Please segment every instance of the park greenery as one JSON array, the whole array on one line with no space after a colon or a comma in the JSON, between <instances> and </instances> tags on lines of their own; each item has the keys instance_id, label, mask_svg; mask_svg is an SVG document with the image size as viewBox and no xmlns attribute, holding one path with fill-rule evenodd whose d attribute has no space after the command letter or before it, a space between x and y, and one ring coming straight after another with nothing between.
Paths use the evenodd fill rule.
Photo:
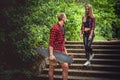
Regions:
<instances>
[{"instance_id":1,"label":"park greenery","mask_svg":"<svg viewBox=\"0 0 120 80\"><path fill-rule=\"evenodd\" d=\"M0 24L0 46L1 50L0 57L0 63L1 65L0 70L4 70L4 67L8 68L12 66L14 66L14 68L18 68L17 64L22 64L18 67L20 68L25 66L25 64L30 64L36 60L34 56L37 53L32 49L37 47L42 46L46 48L48 47L50 28L51 28L53 24L57 23L57 14L60 12L65 12L67 17L67 23L65 24L66 38L67 41L80 41L80 32L82 20L82 18L84 15L84 6L87 2L88 3L92 4L94 12L94 15L96 19L95 30L95 40L105 40L120 39L120 13L119 15L120 9L120 1L118 0L13 0L9 1L6 0L2 3L6 5L1 6L0 11L0 15L1 19Z\"/></svg>"}]
</instances>

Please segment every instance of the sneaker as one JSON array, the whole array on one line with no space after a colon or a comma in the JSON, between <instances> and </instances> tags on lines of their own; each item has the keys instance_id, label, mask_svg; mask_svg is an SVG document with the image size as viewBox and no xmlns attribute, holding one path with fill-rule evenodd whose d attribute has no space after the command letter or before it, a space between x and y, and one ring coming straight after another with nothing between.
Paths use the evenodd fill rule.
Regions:
<instances>
[{"instance_id":1,"label":"sneaker","mask_svg":"<svg viewBox=\"0 0 120 80\"><path fill-rule=\"evenodd\" d=\"M90 55L90 60L92 60L94 56L94 54Z\"/></svg>"},{"instance_id":2,"label":"sneaker","mask_svg":"<svg viewBox=\"0 0 120 80\"><path fill-rule=\"evenodd\" d=\"M86 61L83 65L84 66L90 66L90 61Z\"/></svg>"}]
</instances>

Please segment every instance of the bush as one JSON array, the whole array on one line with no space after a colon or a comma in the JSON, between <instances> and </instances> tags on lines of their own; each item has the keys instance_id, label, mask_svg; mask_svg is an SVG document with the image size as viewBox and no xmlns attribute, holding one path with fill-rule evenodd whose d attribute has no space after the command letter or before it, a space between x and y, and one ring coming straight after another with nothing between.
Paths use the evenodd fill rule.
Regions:
<instances>
[{"instance_id":1,"label":"bush","mask_svg":"<svg viewBox=\"0 0 120 80\"><path fill-rule=\"evenodd\" d=\"M3 16L0 16L3 20L1 20L0 25L0 43L2 51L0 54L2 57L4 53L4 57L5 56L7 55L9 58L9 54L14 55L9 59L9 61L12 57L14 62L17 59L15 58L20 58L18 60L25 62L28 62L35 61L35 59L34 55L36 55L36 52L32 49L38 47L41 45L45 48L49 47L48 46L49 37L50 29L53 24L57 23L57 14L60 12L65 12L67 16L67 22L65 26L66 34L66 38L68 41L71 40L79 40L81 24L82 22L82 18L84 15L84 4L87 3L91 3L93 6L94 11L96 19L96 24L95 33L97 40L98 38L107 39L112 39L116 33L113 31L114 27L113 27L113 23L118 23L114 25L115 26L116 26L117 34L119 34L120 27L119 26L119 21L120 21L117 17L114 11L116 10L114 8L116 1L110 0L64 0L34 0L36 1L30 0L25 0L18 2L20 1L13 0L13 1L9 8L8 6L2 9L0 14Z\"/></svg>"}]
</instances>

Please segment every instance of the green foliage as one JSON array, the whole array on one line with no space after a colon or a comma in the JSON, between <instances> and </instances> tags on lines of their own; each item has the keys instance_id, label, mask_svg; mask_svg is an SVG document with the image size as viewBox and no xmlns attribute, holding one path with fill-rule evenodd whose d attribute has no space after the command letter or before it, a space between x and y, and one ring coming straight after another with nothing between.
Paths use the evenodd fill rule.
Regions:
<instances>
[{"instance_id":1,"label":"green foliage","mask_svg":"<svg viewBox=\"0 0 120 80\"><path fill-rule=\"evenodd\" d=\"M13 40L13 42L16 46L18 54L20 54L21 58L22 60L23 58L23 61L30 59L32 59L31 56L32 58L35 54L35 51L34 53L33 48L36 48L40 46L41 45L45 46L48 44L44 41L43 40L47 39L44 37L49 37L46 35L44 35L49 33L46 31L48 31L46 26L39 26L35 24L29 24L31 25L28 24L22 27L18 30L18 29L14 32L11 34L10 33L10 37L15 37L11 39Z\"/></svg>"},{"instance_id":2,"label":"green foliage","mask_svg":"<svg viewBox=\"0 0 120 80\"><path fill-rule=\"evenodd\" d=\"M97 36L102 36L106 38L107 39L112 39L113 37L114 32L113 31L114 28L112 24L114 23L112 22L116 22L117 19L115 13L114 14L115 8L114 10L115 2L116 1L110 0L91 0L94 2L90 3L94 6L94 10L96 19L96 31L95 32Z\"/></svg>"},{"instance_id":3,"label":"green foliage","mask_svg":"<svg viewBox=\"0 0 120 80\"><path fill-rule=\"evenodd\" d=\"M77 5L73 0L69 1L64 0L62 1L52 0L47 3L41 4L40 5L40 6L36 8L37 7L33 7L33 6L29 8L31 11L30 17L28 22L32 24L46 25L50 30L50 27L57 22L57 14L60 12L65 12L67 16L67 22L65 26L66 32L66 36L67 40L79 40L79 33L80 29L81 19L82 15L81 17L80 14L83 15L83 9L81 9L79 11L80 6L82 8L82 6ZM48 33L47 35L49 35Z\"/></svg>"},{"instance_id":4,"label":"green foliage","mask_svg":"<svg viewBox=\"0 0 120 80\"><path fill-rule=\"evenodd\" d=\"M0 23L0 41L1 49L4 49L2 52L0 53L4 54L8 53L12 55L13 53L20 57L20 59L24 62L33 61L35 60L34 55L37 53L33 51L33 48L39 47L41 45L46 48L48 47L49 37L50 29L53 24L57 23L57 14L60 12L65 12L67 16L67 22L65 25L66 34L66 38L68 41L71 40L79 40L81 24L82 22L82 18L84 15L84 4L87 3L91 3L93 6L95 16L96 20L95 33L96 36L95 39L110 39L114 38L116 34L118 35L120 31L120 26L119 28L120 23L120 19L117 18L114 7L116 5L116 1L112 0L28 0L23 1L25 0L21 1L21 4L17 4L20 2L14 2L12 6L1 9L1 13L0 13L3 20ZM113 31L114 27L117 31L118 29L117 33ZM7 52L5 51L6 49L8 50L10 51L11 50L11 52ZM10 47L13 49L9 49ZM4 45L5 43L5 46L2 46Z\"/></svg>"},{"instance_id":5,"label":"green foliage","mask_svg":"<svg viewBox=\"0 0 120 80\"><path fill-rule=\"evenodd\" d=\"M80 29L82 21L83 20L81 20L83 15L83 11L82 6L79 6L74 3L70 4L67 6L71 7L66 10L67 18L67 22L65 26L66 32L66 36L67 40L76 40L74 41L79 40L79 35L80 37L79 33L80 35Z\"/></svg>"}]
</instances>

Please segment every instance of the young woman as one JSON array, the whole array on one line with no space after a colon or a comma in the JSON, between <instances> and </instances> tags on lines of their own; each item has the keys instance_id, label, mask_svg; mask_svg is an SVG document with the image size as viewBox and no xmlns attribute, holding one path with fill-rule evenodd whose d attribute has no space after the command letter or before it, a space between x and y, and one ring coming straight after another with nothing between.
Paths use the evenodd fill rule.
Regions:
<instances>
[{"instance_id":1,"label":"young woman","mask_svg":"<svg viewBox=\"0 0 120 80\"><path fill-rule=\"evenodd\" d=\"M90 60L93 58L94 54L92 54L92 50L91 45L93 41L93 39L95 35L94 34L95 22L95 18L93 14L93 10L91 5L90 4L86 4L85 7L85 14L82 19L82 23L81 32L80 36L81 34L80 38L84 37L83 38L83 41L84 43L86 56L87 60L84 64L84 66L86 66L90 65Z\"/></svg>"}]
</instances>

